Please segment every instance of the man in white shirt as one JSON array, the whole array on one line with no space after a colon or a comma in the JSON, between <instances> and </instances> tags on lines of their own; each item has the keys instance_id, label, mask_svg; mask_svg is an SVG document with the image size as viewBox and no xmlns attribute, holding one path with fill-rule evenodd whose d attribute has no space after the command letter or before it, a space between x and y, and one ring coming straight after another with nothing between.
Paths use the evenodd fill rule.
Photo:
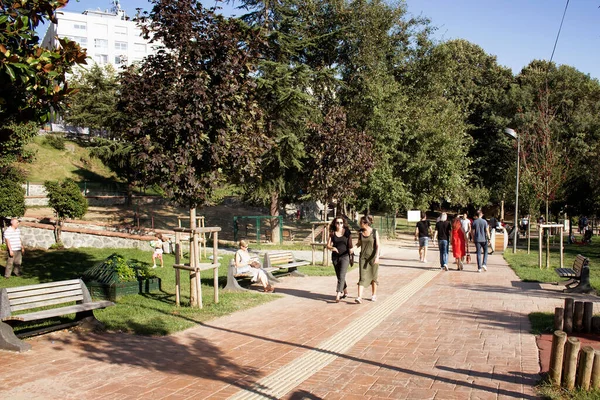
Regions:
<instances>
[{"instance_id":1,"label":"man in white shirt","mask_svg":"<svg viewBox=\"0 0 600 400\"><path fill-rule=\"evenodd\" d=\"M5 278L8 279L13 271L16 276L21 276L21 270L22 256L24 253L24 249L21 238L21 233L18 227L19 223L18 219L14 218L11 221L11 225L4 231L4 236L8 252L8 257L5 270Z\"/></svg>"}]
</instances>

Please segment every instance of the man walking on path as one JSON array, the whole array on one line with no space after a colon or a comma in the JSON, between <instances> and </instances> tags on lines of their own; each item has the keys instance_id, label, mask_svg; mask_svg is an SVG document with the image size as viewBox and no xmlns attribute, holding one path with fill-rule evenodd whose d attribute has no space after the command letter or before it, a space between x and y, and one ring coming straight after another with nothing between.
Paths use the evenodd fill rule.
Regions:
<instances>
[{"instance_id":1,"label":"man walking on path","mask_svg":"<svg viewBox=\"0 0 600 400\"><path fill-rule=\"evenodd\" d=\"M448 271L448 260L449 242L451 235L451 225L449 221L447 221L447 214L442 212L440 219L436 224L434 236L434 240L438 239L438 243L440 255L440 261L441 269Z\"/></svg>"},{"instance_id":2,"label":"man walking on path","mask_svg":"<svg viewBox=\"0 0 600 400\"><path fill-rule=\"evenodd\" d=\"M416 225L415 236L415 240L419 242L419 250L420 262L425 263L427 262L426 255L427 257L427 249L431 230L430 223L427 219L425 212L421 212L421 219Z\"/></svg>"},{"instance_id":3,"label":"man walking on path","mask_svg":"<svg viewBox=\"0 0 600 400\"><path fill-rule=\"evenodd\" d=\"M4 234L6 245L7 243L8 257L5 270L5 278L8 279L13 271L16 276L21 276L21 270L22 256L24 252L23 244L22 243L20 229L18 228L19 222L16 218L11 219L11 225L6 230Z\"/></svg>"},{"instance_id":4,"label":"man walking on path","mask_svg":"<svg viewBox=\"0 0 600 400\"><path fill-rule=\"evenodd\" d=\"M480 209L477 213L477 217L474 221L472 225L473 240L475 244L476 248L476 256L477 260L478 272L487 271L488 245L488 241L490 236L489 227L487 221L483 217L483 213ZM481 254L483 250L483 264Z\"/></svg>"}]
</instances>

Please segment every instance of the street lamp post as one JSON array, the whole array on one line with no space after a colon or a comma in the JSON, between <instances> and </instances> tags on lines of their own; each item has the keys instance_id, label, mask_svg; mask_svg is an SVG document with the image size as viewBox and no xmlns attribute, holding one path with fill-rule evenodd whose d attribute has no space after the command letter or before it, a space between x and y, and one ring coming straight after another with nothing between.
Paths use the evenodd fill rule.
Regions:
<instances>
[{"instance_id":1,"label":"street lamp post","mask_svg":"<svg viewBox=\"0 0 600 400\"><path fill-rule=\"evenodd\" d=\"M513 243L513 253L516 253L518 233L518 208L519 192L520 154L520 140L519 136L516 131L510 128L507 128L503 131L510 137L517 140L517 160L516 183L516 191L515 208L514 225L513 230L514 234Z\"/></svg>"}]
</instances>

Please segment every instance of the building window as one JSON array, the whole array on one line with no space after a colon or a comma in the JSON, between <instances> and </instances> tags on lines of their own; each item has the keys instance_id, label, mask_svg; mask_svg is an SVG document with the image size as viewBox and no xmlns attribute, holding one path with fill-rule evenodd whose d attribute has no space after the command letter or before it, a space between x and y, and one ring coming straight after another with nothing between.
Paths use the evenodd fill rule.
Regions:
<instances>
[{"instance_id":1,"label":"building window","mask_svg":"<svg viewBox=\"0 0 600 400\"><path fill-rule=\"evenodd\" d=\"M127 42L115 42L115 50L119 51L127 51Z\"/></svg>"},{"instance_id":2,"label":"building window","mask_svg":"<svg viewBox=\"0 0 600 400\"><path fill-rule=\"evenodd\" d=\"M127 35L127 27L121 26L115 26L114 29L114 33L117 35Z\"/></svg>"},{"instance_id":3,"label":"building window","mask_svg":"<svg viewBox=\"0 0 600 400\"><path fill-rule=\"evenodd\" d=\"M107 64L108 62L108 55L102 54L97 54L95 55L94 56L94 60L97 64L102 65Z\"/></svg>"},{"instance_id":4,"label":"building window","mask_svg":"<svg viewBox=\"0 0 600 400\"><path fill-rule=\"evenodd\" d=\"M146 44L135 43L134 46L134 51L137 52L141 52L145 53L146 51Z\"/></svg>"},{"instance_id":5,"label":"building window","mask_svg":"<svg viewBox=\"0 0 600 400\"><path fill-rule=\"evenodd\" d=\"M114 60L114 64L117 65L126 65L127 63L127 56L123 55L119 55L121 56L115 56Z\"/></svg>"},{"instance_id":6,"label":"building window","mask_svg":"<svg viewBox=\"0 0 600 400\"><path fill-rule=\"evenodd\" d=\"M65 36L70 40L76 42L80 47L85 48L87 47L87 37L71 36Z\"/></svg>"},{"instance_id":7,"label":"building window","mask_svg":"<svg viewBox=\"0 0 600 400\"><path fill-rule=\"evenodd\" d=\"M81 23L81 22L79 23L74 23L73 27L75 30L79 30L86 31L87 28L86 23Z\"/></svg>"},{"instance_id":8,"label":"building window","mask_svg":"<svg viewBox=\"0 0 600 400\"><path fill-rule=\"evenodd\" d=\"M102 39L94 39L94 46L96 49L107 50L108 48L108 40Z\"/></svg>"}]
</instances>

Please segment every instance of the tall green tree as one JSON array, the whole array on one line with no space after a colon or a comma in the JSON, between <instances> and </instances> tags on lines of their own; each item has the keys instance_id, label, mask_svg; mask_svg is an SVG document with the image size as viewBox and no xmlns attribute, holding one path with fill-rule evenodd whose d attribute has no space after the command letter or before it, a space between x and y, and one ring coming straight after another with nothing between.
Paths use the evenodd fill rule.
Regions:
<instances>
[{"instance_id":1,"label":"tall green tree","mask_svg":"<svg viewBox=\"0 0 600 400\"><path fill-rule=\"evenodd\" d=\"M512 142L502 132L505 127L509 125L514 115L514 110L510 107L509 94L513 80L512 72L508 68L498 65L496 57L487 53L479 46L462 39L456 39L438 44L430 49L416 64L415 75L410 76L410 86L421 96L439 96L452 102L459 112L463 113L466 131L472 139L468 149L468 169L463 170L467 177L468 187L487 187L493 202L501 201L514 193L514 185L508 173L514 164L514 159L505 155L512 153Z\"/></svg>"},{"instance_id":2,"label":"tall green tree","mask_svg":"<svg viewBox=\"0 0 600 400\"><path fill-rule=\"evenodd\" d=\"M70 87L77 91L69 99L63 114L65 122L75 126L86 127L94 131L102 131L111 136L111 127L120 126L124 117L117 109L117 102L118 80L113 67L109 65L104 68L95 63L89 70L81 68L70 79Z\"/></svg>"},{"instance_id":3,"label":"tall green tree","mask_svg":"<svg viewBox=\"0 0 600 400\"><path fill-rule=\"evenodd\" d=\"M33 125L21 126L25 124L38 124L46 121L51 110L60 109L60 103L71 91L66 82L66 76L75 64L85 64L86 53L74 42L64 39L59 39L60 47L54 50L45 49L40 47L36 29L41 23L56 22L56 11L67 4L69 0L48 0L22 1L1 1L0 6L0 167L4 167L17 160L22 156L24 147L37 132Z\"/></svg>"},{"instance_id":4,"label":"tall green tree","mask_svg":"<svg viewBox=\"0 0 600 400\"><path fill-rule=\"evenodd\" d=\"M553 140L559 142L564 155L564 161L568 160L567 174L560 190L564 195L557 198L561 206L568 204L570 209L581 214L596 214L600 209L600 189L597 166L597 160L600 153L600 82L570 66L565 65L557 66L546 61L534 60L521 71L511 92L512 104L515 114L515 126L529 131L534 121L539 120L540 104L542 100L547 103L546 108L551 111Z\"/></svg>"},{"instance_id":5,"label":"tall green tree","mask_svg":"<svg viewBox=\"0 0 600 400\"><path fill-rule=\"evenodd\" d=\"M62 244L62 230L66 219L73 219L82 218L87 211L88 204L77 183L70 179L66 179L63 181L46 181L44 184L48 199L48 204L55 212L57 219L55 226L55 239L57 244Z\"/></svg>"},{"instance_id":6,"label":"tall green tree","mask_svg":"<svg viewBox=\"0 0 600 400\"><path fill-rule=\"evenodd\" d=\"M298 3L288 0L272 2L251 0L241 2L241 7L249 11L241 18L252 27L258 30L263 40L260 49L261 53L256 75L257 89L257 100L263 112L264 132L273 141L273 146L263 155L259 173L241 182L252 199L268 204L270 216L278 216L283 200L294 200L301 189L300 178L304 169L303 162L307 137L307 123L315 119L319 113L314 97L316 73L305 61L303 55L307 48L314 46L314 39L308 30L306 17L300 11L311 2ZM277 223L271 223L272 237L277 237Z\"/></svg>"}]
</instances>

